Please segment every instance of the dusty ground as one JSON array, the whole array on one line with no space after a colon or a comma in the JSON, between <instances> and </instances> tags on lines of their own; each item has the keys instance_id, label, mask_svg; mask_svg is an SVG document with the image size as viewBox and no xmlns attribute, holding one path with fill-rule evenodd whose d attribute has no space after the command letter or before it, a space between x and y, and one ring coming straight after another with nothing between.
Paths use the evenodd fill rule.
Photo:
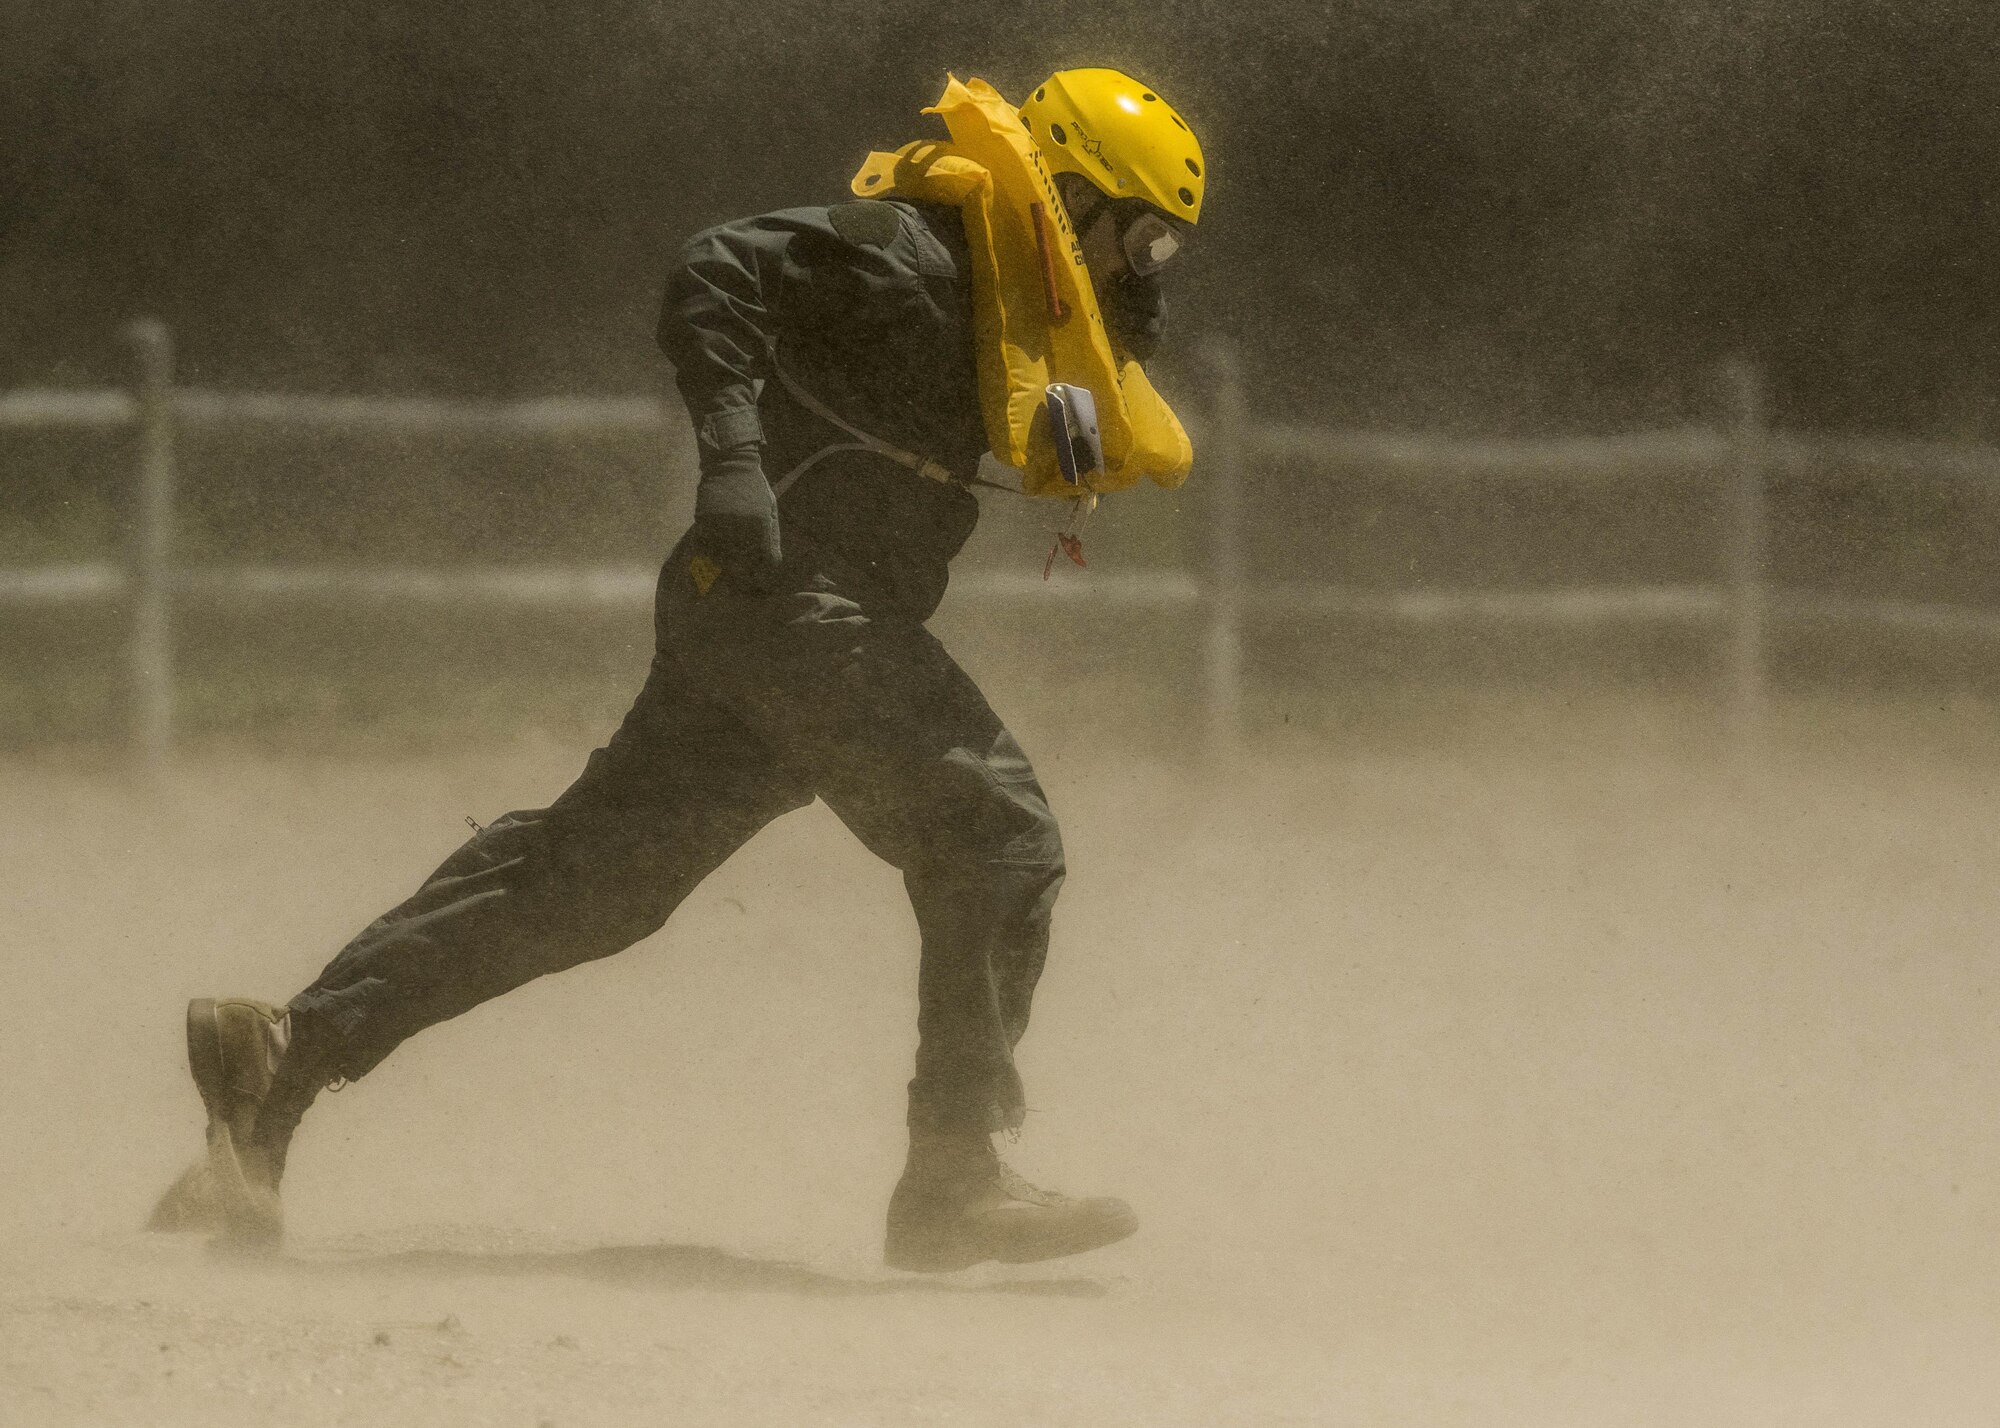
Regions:
<instances>
[{"instance_id":1,"label":"dusty ground","mask_svg":"<svg viewBox=\"0 0 2000 1428\"><path fill-rule=\"evenodd\" d=\"M181 1062L179 1004L191 994L289 995L361 921L396 899L479 818L552 796L581 751L510 745L440 763L193 755L157 796L47 761L0 767L0 895L8 954L0 968L0 1424L741 1424L1976 1425L2000 1420L2000 1151L1994 1023L2000 910L2000 778L1992 765L1910 748L1888 731L1785 755L1750 789L1698 756L1524 741L1321 755L1213 780L1072 751L1042 762L1072 845L1073 875L1024 1064L1035 1109L1018 1160L1068 1188L1126 1193L1146 1222L1138 1239L1065 1265L922 1280L881 1269L878 1239L910 1050L914 935L896 883L817 809L776 826L699 893L662 937L428 1032L307 1119L288 1186L293 1248L280 1262L238 1262L135 1227L199 1137L199 1111Z\"/></svg>"}]
</instances>

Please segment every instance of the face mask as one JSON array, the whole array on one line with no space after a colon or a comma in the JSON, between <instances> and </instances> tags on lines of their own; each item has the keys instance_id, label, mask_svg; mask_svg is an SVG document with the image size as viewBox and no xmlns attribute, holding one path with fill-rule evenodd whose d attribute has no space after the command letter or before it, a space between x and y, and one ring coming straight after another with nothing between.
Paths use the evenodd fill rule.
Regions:
<instances>
[{"instance_id":1,"label":"face mask","mask_svg":"<svg viewBox=\"0 0 2000 1428\"><path fill-rule=\"evenodd\" d=\"M1109 334L1116 348L1140 362L1148 361L1158 349L1166 328L1166 306L1163 286L1157 276L1143 278L1128 274L1113 282L1104 285L1100 291L1100 308Z\"/></svg>"}]
</instances>

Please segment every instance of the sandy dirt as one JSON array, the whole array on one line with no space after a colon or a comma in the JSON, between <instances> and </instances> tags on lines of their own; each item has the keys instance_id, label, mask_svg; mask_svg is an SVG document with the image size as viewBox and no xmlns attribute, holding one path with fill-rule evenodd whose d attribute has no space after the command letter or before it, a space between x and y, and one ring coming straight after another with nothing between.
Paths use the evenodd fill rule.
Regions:
<instances>
[{"instance_id":1,"label":"sandy dirt","mask_svg":"<svg viewBox=\"0 0 2000 1428\"><path fill-rule=\"evenodd\" d=\"M1064 1189L1124 1193L1144 1219L1138 1238L1068 1263L922 1279L879 1266L880 1213L895 1175L912 1029L915 932L897 882L818 808L771 828L641 948L527 989L421 1036L307 1118L287 1185L292 1241L282 1260L242 1261L136 1227L200 1135L179 1034L190 995L288 996L363 922L402 895L464 835L461 820L546 801L579 764L580 748L510 744L440 761L191 754L159 791L42 760L0 766L0 894L8 953L0 968L0 1423L179 1425L739 1424L1986 1425L2000 1419L2000 1217L1994 953L2000 942L2000 774L1883 739L1781 760L1753 787L1701 759L1533 746L1269 757L1225 778L1072 751L1041 763L1071 845L1072 877L1023 1063L1034 1111L1016 1161Z\"/></svg>"}]
</instances>

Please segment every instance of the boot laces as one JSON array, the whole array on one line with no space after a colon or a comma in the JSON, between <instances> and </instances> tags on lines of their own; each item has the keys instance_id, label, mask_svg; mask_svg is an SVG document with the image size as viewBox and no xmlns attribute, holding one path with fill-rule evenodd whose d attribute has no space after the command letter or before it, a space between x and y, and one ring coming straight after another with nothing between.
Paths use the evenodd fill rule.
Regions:
<instances>
[{"instance_id":1,"label":"boot laces","mask_svg":"<svg viewBox=\"0 0 2000 1428\"><path fill-rule=\"evenodd\" d=\"M996 1181L1010 1198L1032 1204L1051 1208L1060 1207L1071 1203L1070 1198L1058 1193L1040 1188L1021 1175L1003 1160L997 1160L996 1165Z\"/></svg>"}]
</instances>

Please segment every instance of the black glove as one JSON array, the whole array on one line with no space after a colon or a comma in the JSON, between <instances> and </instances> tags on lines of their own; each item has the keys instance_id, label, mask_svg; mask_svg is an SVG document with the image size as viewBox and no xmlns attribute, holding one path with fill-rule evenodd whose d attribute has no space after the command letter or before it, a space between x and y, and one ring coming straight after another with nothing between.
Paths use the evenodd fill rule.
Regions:
<instances>
[{"instance_id":1,"label":"black glove","mask_svg":"<svg viewBox=\"0 0 2000 1428\"><path fill-rule=\"evenodd\" d=\"M695 546L721 569L725 578L738 588L761 594L776 586L781 554L776 499L763 470L760 444L746 443L719 450L704 450L695 503Z\"/></svg>"}]
</instances>

